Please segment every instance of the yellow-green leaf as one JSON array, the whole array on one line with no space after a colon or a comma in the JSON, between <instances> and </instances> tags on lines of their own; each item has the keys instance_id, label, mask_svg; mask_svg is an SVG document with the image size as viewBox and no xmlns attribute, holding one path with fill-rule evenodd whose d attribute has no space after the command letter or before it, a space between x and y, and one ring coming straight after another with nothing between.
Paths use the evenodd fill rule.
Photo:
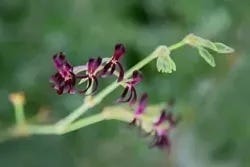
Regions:
<instances>
[{"instance_id":1,"label":"yellow-green leaf","mask_svg":"<svg viewBox=\"0 0 250 167\"><path fill-rule=\"evenodd\" d=\"M216 51L219 53L221 53L225 54L234 52L234 49L222 43L216 42L214 44L216 47Z\"/></svg>"},{"instance_id":2,"label":"yellow-green leaf","mask_svg":"<svg viewBox=\"0 0 250 167\"><path fill-rule=\"evenodd\" d=\"M215 61L213 57L205 48L201 47L199 47L198 50L200 55L207 63L213 67L215 67L216 66Z\"/></svg>"}]
</instances>

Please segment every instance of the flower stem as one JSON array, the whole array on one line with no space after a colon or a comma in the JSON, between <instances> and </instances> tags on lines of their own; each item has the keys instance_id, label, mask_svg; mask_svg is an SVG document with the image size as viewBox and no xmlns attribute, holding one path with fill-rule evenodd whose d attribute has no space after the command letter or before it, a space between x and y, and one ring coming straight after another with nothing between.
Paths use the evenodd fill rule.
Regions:
<instances>
[{"instance_id":1,"label":"flower stem","mask_svg":"<svg viewBox=\"0 0 250 167\"><path fill-rule=\"evenodd\" d=\"M86 118L84 118L80 120L69 125L62 133L63 134L71 132L86 126L99 122L104 120L105 118L103 114L104 113L98 113L98 114L90 116Z\"/></svg>"},{"instance_id":2,"label":"flower stem","mask_svg":"<svg viewBox=\"0 0 250 167\"><path fill-rule=\"evenodd\" d=\"M187 44L186 43L184 40L181 40L181 41L177 43L170 46L169 45L169 50L172 51L177 49Z\"/></svg>"},{"instance_id":3,"label":"flower stem","mask_svg":"<svg viewBox=\"0 0 250 167\"><path fill-rule=\"evenodd\" d=\"M21 125L25 124L25 121L24 108L22 104L17 104L15 105L14 106L15 116L17 125Z\"/></svg>"}]
</instances>

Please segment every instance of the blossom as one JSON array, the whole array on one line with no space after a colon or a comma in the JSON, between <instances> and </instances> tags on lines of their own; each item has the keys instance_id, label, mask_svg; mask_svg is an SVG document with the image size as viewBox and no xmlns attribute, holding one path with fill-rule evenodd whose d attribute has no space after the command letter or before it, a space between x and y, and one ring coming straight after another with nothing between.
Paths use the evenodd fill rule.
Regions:
<instances>
[{"instance_id":1,"label":"blossom","mask_svg":"<svg viewBox=\"0 0 250 167\"><path fill-rule=\"evenodd\" d=\"M124 90L122 94L121 93L121 97L118 100L118 102L130 102L130 104L134 104L135 103L137 99L137 95L135 87L140 81L141 83L142 78L142 74L138 71L134 71L132 75L132 78L126 81L125 84L126 85ZM126 97L127 95L127 99Z\"/></svg>"},{"instance_id":2,"label":"blossom","mask_svg":"<svg viewBox=\"0 0 250 167\"><path fill-rule=\"evenodd\" d=\"M148 97L148 96L145 92L141 97L137 107L134 112L134 117L132 121L131 120L130 125L135 125L140 124L140 120L141 122L140 118L143 114L145 111L147 105Z\"/></svg>"},{"instance_id":3,"label":"blossom","mask_svg":"<svg viewBox=\"0 0 250 167\"><path fill-rule=\"evenodd\" d=\"M172 113L166 113L164 109L161 113L160 117L154 122L154 138L152 142L151 146L161 148L161 149L164 148L170 149L171 141L170 143L169 133L174 126L175 128L176 123L176 119L174 118Z\"/></svg>"},{"instance_id":4,"label":"blossom","mask_svg":"<svg viewBox=\"0 0 250 167\"><path fill-rule=\"evenodd\" d=\"M105 66L104 65L103 71L103 75L109 74L112 75L118 67L119 74L118 78L118 82L122 81L124 77L124 70L120 62L119 62L121 58L122 58L125 53L125 48L123 44L116 44L115 46L113 55L110 61L109 60Z\"/></svg>"},{"instance_id":5,"label":"blossom","mask_svg":"<svg viewBox=\"0 0 250 167\"><path fill-rule=\"evenodd\" d=\"M91 93L93 93L97 90L98 86L97 73L98 71L97 70L101 64L102 62L102 60L99 56L98 58L94 59L96 58L91 58L88 60L87 67L86 75L78 76L77 77L77 78L86 79L88 80L87 85L85 89L80 91L80 93L86 93L89 89L93 89L91 91Z\"/></svg>"},{"instance_id":6,"label":"blossom","mask_svg":"<svg viewBox=\"0 0 250 167\"><path fill-rule=\"evenodd\" d=\"M74 89L76 82L76 77L74 73L73 72L73 66L66 60L65 56L61 51L53 56L53 59L54 65L57 71L51 78L50 81L51 82L53 87L57 92L59 95L66 92L69 93L75 93L75 87Z\"/></svg>"}]
</instances>

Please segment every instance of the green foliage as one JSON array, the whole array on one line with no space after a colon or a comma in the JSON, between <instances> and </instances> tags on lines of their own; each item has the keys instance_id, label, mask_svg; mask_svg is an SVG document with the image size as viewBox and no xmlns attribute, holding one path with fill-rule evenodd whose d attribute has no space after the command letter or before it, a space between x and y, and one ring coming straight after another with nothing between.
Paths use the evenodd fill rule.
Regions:
<instances>
[{"instance_id":1,"label":"green foliage","mask_svg":"<svg viewBox=\"0 0 250 167\"><path fill-rule=\"evenodd\" d=\"M216 65L215 61L213 57L210 52L206 49L208 49L212 50L218 53L225 54L229 54L235 51L234 50L234 49L222 43L217 42L213 42L209 40L203 38L193 34L189 34L184 40L185 43L194 47L197 48L200 55L207 63L213 67L217 66Z\"/></svg>"}]
</instances>

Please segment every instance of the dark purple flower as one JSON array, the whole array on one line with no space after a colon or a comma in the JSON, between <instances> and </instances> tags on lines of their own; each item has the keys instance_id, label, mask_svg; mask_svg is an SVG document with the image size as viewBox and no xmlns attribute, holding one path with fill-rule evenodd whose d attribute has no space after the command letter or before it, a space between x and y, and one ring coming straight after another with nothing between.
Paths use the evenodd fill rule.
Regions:
<instances>
[{"instance_id":1,"label":"dark purple flower","mask_svg":"<svg viewBox=\"0 0 250 167\"><path fill-rule=\"evenodd\" d=\"M152 142L150 145L150 147L157 147L161 149L165 149L165 148L169 150L170 150L171 143L169 138L168 133L167 131L163 131L161 132L156 132Z\"/></svg>"},{"instance_id":2,"label":"dark purple flower","mask_svg":"<svg viewBox=\"0 0 250 167\"><path fill-rule=\"evenodd\" d=\"M69 93L75 93L75 89L74 87L76 83L76 78L73 72L73 68L70 64L66 59L64 54L61 52L59 53L54 55L53 58L54 65L57 71L56 74L52 75L51 79L50 80L54 89L56 90L58 94L61 94L66 92Z\"/></svg>"},{"instance_id":3,"label":"dark purple flower","mask_svg":"<svg viewBox=\"0 0 250 167\"><path fill-rule=\"evenodd\" d=\"M141 82L142 78L142 74L138 71L134 71L132 75L132 78L125 82L126 85L124 90L121 96L118 100L118 102L130 102L130 104L134 104L135 103L137 99L137 95L136 91L135 86L136 85L140 82Z\"/></svg>"},{"instance_id":4,"label":"dark purple flower","mask_svg":"<svg viewBox=\"0 0 250 167\"><path fill-rule=\"evenodd\" d=\"M99 57L95 59L94 58L90 58L87 64L87 68L86 75L78 75L77 78L86 79L87 79L87 85L85 89L80 91L80 93L86 93L90 88L92 89L91 93L94 93L97 89L98 85L97 74L98 71L97 70L101 64L102 63L102 59Z\"/></svg>"},{"instance_id":5,"label":"dark purple flower","mask_svg":"<svg viewBox=\"0 0 250 167\"><path fill-rule=\"evenodd\" d=\"M176 123L176 119L173 117L172 113L167 113L163 110L161 113L160 117L158 118L156 122L154 122L154 138L152 142L151 146L161 148L167 148L169 151L171 145L169 137L169 133L172 128L175 127Z\"/></svg>"},{"instance_id":6,"label":"dark purple flower","mask_svg":"<svg viewBox=\"0 0 250 167\"><path fill-rule=\"evenodd\" d=\"M110 74L108 75L112 75L116 69L117 68L118 68L119 74L118 78L118 82L122 81L124 77L124 70L120 62L119 61L123 56L125 53L125 48L123 44L116 44L114 49L114 53L110 61L109 60L105 66L104 65L103 71L103 75Z\"/></svg>"},{"instance_id":7,"label":"dark purple flower","mask_svg":"<svg viewBox=\"0 0 250 167\"><path fill-rule=\"evenodd\" d=\"M134 117L133 119L130 123L130 125L136 125L140 124L140 118L143 114L145 111L147 104L148 96L145 92L141 97L138 105L136 109L135 108Z\"/></svg>"}]
</instances>

